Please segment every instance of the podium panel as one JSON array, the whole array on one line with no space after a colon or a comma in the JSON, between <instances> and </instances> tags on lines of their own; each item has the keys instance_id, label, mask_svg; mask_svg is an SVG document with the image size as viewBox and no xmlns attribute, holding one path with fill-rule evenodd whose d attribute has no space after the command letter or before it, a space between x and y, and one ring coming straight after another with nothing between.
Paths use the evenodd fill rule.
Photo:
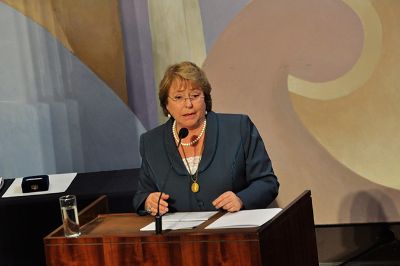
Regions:
<instances>
[{"instance_id":1,"label":"podium panel","mask_svg":"<svg viewBox=\"0 0 400 266\"><path fill-rule=\"evenodd\" d=\"M310 190L306 191L296 199L280 213L271 220L259 227L230 229L205 229L206 226L222 216L222 212L218 213L196 228L183 230L165 231L160 235L156 235L152 232L140 232L141 228L153 221L154 217L131 214L98 214L105 211L106 197L102 197L80 213L82 219L81 236L77 238L63 238L63 230L61 226L44 239L47 265L116 265L212 265L304 265L309 266L318 265L318 261Z\"/></svg>"}]
</instances>

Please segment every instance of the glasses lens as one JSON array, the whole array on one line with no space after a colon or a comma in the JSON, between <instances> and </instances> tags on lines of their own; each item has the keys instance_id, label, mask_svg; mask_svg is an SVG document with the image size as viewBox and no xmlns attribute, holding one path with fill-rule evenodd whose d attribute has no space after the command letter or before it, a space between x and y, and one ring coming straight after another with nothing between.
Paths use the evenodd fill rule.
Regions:
<instances>
[{"instance_id":1,"label":"glasses lens","mask_svg":"<svg viewBox=\"0 0 400 266\"><path fill-rule=\"evenodd\" d=\"M180 96L180 95L172 97L168 97L170 98L175 102L181 104L185 103L187 101L185 100L190 100L192 102L196 102L205 97L204 96L201 92L197 92L189 95L189 97Z\"/></svg>"}]
</instances>

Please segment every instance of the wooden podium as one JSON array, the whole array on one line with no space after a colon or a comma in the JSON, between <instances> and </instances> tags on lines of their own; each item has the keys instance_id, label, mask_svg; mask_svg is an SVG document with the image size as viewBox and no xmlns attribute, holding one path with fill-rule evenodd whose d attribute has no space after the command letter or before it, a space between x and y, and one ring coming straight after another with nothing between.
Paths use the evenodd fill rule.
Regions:
<instances>
[{"instance_id":1,"label":"wooden podium","mask_svg":"<svg viewBox=\"0 0 400 266\"><path fill-rule=\"evenodd\" d=\"M153 216L139 216L135 214L107 214L107 198L103 196L79 213L82 235L77 238L64 238L62 226L58 228L44 239L47 266L76 265L91 265L95 266L104 265L169 265L173 266L182 265L244 265L309 266L318 265L318 261L311 196L310 191L305 191L281 212L271 220L259 227L234 229L203 229L209 224L214 221L224 213L219 213L194 229L170 231L164 231L162 235L156 235L152 232L140 232L141 228L153 221Z\"/></svg>"}]
</instances>

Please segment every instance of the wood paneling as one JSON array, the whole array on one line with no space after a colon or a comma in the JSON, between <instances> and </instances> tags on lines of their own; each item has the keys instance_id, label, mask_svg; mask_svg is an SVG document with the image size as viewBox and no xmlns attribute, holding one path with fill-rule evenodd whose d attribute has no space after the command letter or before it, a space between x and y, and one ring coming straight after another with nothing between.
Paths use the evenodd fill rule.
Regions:
<instances>
[{"instance_id":1,"label":"wood paneling","mask_svg":"<svg viewBox=\"0 0 400 266\"><path fill-rule=\"evenodd\" d=\"M44 239L46 252L47 264L60 266L65 265L169 265L173 266L180 265L274 265L281 266L287 265L306 266L318 265L318 261L311 199L309 191L304 193L270 221L259 227L209 230L204 228L224 213L218 213L196 228L189 230L165 230L162 235L157 235L152 232L141 232L140 228L153 221L153 217L133 214L108 214L100 215L90 222L81 227L82 235L77 238L65 238L60 235L62 228L58 229ZM98 204L103 204L105 200L99 200ZM92 208L102 209L93 204Z\"/></svg>"}]
</instances>

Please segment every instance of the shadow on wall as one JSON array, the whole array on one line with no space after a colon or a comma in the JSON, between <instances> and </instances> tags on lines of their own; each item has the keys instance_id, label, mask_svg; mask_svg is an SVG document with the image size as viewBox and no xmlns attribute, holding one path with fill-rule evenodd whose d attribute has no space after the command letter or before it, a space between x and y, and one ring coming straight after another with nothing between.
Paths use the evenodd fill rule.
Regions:
<instances>
[{"instance_id":1,"label":"shadow on wall","mask_svg":"<svg viewBox=\"0 0 400 266\"><path fill-rule=\"evenodd\" d=\"M373 222L377 222L386 220L387 216L385 212L389 211L398 215L397 210L393 201L380 190L371 190L367 191L361 191L354 193L349 194L344 197L341 204L343 206L340 209L338 216L341 217L349 217L350 222L357 220L358 217L367 217L368 221Z\"/></svg>"},{"instance_id":2,"label":"shadow on wall","mask_svg":"<svg viewBox=\"0 0 400 266\"><path fill-rule=\"evenodd\" d=\"M388 223L378 223L374 224L367 224L356 226L350 230L343 229L341 232L342 244L347 254L345 255L347 262L355 260L358 258L367 254L394 240L395 237ZM343 204L340 215L350 215L349 221L358 217L367 217L372 222L384 221L387 217L385 210L390 210L394 212L397 212L395 205L390 198L380 191L373 190L371 191L361 191L357 193L347 195L343 201L350 201L350 204ZM352 206L347 210L346 206ZM385 204L385 209L383 207Z\"/></svg>"}]
</instances>

